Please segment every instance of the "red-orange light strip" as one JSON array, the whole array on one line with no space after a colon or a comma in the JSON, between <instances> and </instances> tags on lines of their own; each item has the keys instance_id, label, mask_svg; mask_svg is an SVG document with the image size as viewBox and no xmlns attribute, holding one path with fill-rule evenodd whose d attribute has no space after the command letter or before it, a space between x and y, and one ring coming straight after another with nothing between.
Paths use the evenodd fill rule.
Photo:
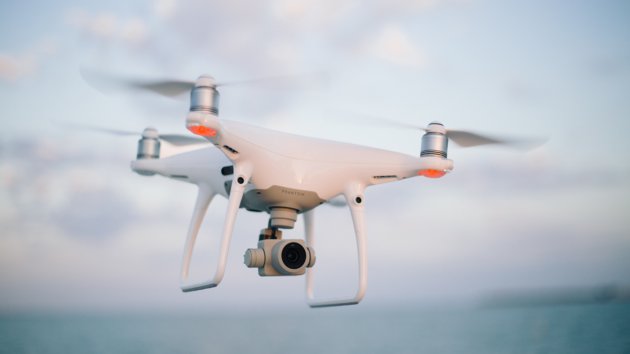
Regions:
<instances>
[{"instance_id":1,"label":"red-orange light strip","mask_svg":"<svg viewBox=\"0 0 630 354\"><path fill-rule=\"evenodd\" d=\"M188 130L197 135L203 136L206 137L215 137L217 133L214 129L205 126L199 125L193 125L188 127Z\"/></svg>"},{"instance_id":2,"label":"red-orange light strip","mask_svg":"<svg viewBox=\"0 0 630 354\"><path fill-rule=\"evenodd\" d=\"M418 171L418 175L423 176L430 178L439 178L445 175L446 173L445 171L441 170L430 169L426 169L424 170L420 170Z\"/></svg>"}]
</instances>

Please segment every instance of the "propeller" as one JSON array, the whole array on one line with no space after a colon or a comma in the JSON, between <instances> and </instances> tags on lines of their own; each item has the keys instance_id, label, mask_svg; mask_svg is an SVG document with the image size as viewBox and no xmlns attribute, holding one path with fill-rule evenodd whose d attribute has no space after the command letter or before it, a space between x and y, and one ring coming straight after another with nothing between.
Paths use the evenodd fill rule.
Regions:
<instances>
[{"instance_id":1,"label":"propeller","mask_svg":"<svg viewBox=\"0 0 630 354\"><path fill-rule=\"evenodd\" d=\"M63 125L71 128L91 131L120 136L135 136L154 137L172 144L176 146L184 146L200 144L208 144L209 142L205 139L187 135L175 134L158 134L156 129L151 127L147 128L142 132L114 129L102 127L71 123L63 123Z\"/></svg>"},{"instance_id":2,"label":"propeller","mask_svg":"<svg viewBox=\"0 0 630 354\"><path fill-rule=\"evenodd\" d=\"M80 73L84 80L89 84L98 90L104 92L114 91L122 89L128 89L148 91L164 96L174 98L190 92L195 86L196 82L189 80L176 80L172 79L152 80L139 79L106 73L91 69L81 68ZM293 84L308 80L310 82L326 78L323 73L313 73L315 74L297 75L283 75L260 77L246 80L219 82L214 82L211 86L218 87L245 85L265 84L276 83Z\"/></svg>"},{"instance_id":3,"label":"propeller","mask_svg":"<svg viewBox=\"0 0 630 354\"><path fill-rule=\"evenodd\" d=\"M539 139L533 138L527 139L500 137L487 135L465 130L445 129L445 134L449 140L453 142L457 145L464 148L486 145L501 145L514 148L518 148L528 150L539 146L546 142L547 139ZM414 124L403 122L381 117L369 115L362 115L361 119L365 122L410 130L418 130L426 132L431 132L430 128L424 127Z\"/></svg>"},{"instance_id":4,"label":"propeller","mask_svg":"<svg viewBox=\"0 0 630 354\"><path fill-rule=\"evenodd\" d=\"M190 81L170 80L125 80L120 83L129 88L149 91L168 97L176 97L189 92L194 88L195 82Z\"/></svg>"},{"instance_id":5,"label":"propeller","mask_svg":"<svg viewBox=\"0 0 630 354\"><path fill-rule=\"evenodd\" d=\"M457 145L464 148L486 145L500 145L517 149L530 150L535 148L545 143L548 139L538 138L530 138L496 137L465 130L461 130L447 129L446 136ZM427 128L422 130L427 131Z\"/></svg>"},{"instance_id":6,"label":"propeller","mask_svg":"<svg viewBox=\"0 0 630 354\"><path fill-rule=\"evenodd\" d=\"M448 129L446 133L447 137L456 144L461 147L472 147L484 145L490 145L494 144L499 145L506 145L511 146L522 145L526 141L511 139L501 138L497 138L468 131L460 130L456 130ZM426 131L428 129L423 129Z\"/></svg>"},{"instance_id":7,"label":"propeller","mask_svg":"<svg viewBox=\"0 0 630 354\"><path fill-rule=\"evenodd\" d=\"M162 80L146 80L126 77L85 68L80 68L81 77L91 86L101 92L106 93L128 89L150 91L168 97L174 98L190 91L194 88L195 81L173 80L168 79Z\"/></svg>"}]
</instances>

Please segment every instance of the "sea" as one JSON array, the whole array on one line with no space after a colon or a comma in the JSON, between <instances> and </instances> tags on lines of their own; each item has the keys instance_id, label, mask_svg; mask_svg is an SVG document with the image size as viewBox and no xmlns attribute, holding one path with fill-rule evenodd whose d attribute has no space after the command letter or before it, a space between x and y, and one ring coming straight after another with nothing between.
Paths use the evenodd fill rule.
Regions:
<instances>
[{"instance_id":1,"label":"sea","mask_svg":"<svg viewBox=\"0 0 630 354\"><path fill-rule=\"evenodd\" d=\"M254 353L328 353L543 353L566 354L593 353L630 353L630 303L568 305L485 308L394 309L388 308L360 311L341 308L307 310L295 312L276 310L259 312L179 314L169 313L103 314L6 314L0 316L0 353L237 353L241 354Z\"/></svg>"}]
</instances>

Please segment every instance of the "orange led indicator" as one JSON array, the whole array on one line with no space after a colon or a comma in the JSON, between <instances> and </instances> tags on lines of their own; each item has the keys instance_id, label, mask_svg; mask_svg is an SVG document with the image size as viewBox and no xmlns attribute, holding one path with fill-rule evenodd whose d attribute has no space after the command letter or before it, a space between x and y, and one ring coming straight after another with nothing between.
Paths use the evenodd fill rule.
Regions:
<instances>
[{"instance_id":1,"label":"orange led indicator","mask_svg":"<svg viewBox=\"0 0 630 354\"><path fill-rule=\"evenodd\" d=\"M418 171L418 175L423 176L430 178L439 178L445 175L447 173L446 172L442 170L428 169L424 169L426 170L422 170Z\"/></svg>"},{"instance_id":2,"label":"orange led indicator","mask_svg":"<svg viewBox=\"0 0 630 354\"><path fill-rule=\"evenodd\" d=\"M210 128L205 126L199 125L192 125L188 127L188 130L197 135L203 136L206 137L215 137L217 133L216 130Z\"/></svg>"}]
</instances>

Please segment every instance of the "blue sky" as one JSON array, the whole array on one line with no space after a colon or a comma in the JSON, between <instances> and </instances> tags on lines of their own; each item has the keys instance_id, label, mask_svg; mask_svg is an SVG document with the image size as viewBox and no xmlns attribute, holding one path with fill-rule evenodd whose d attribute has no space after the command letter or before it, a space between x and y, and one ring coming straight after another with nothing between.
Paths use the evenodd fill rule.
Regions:
<instances>
[{"instance_id":1,"label":"blue sky","mask_svg":"<svg viewBox=\"0 0 630 354\"><path fill-rule=\"evenodd\" d=\"M94 2L4 2L0 4L0 251L0 309L34 309L237 308L251 302L252 294L276 306L303 307L303 278L262 279L241 264L244 250L255 245L257 233L266 221L264 216L240 213L226 279L219 288L197 294L182 294L178 288L179 263L195 194L194 187L156 177L144 178L133 174L127 165L135 154L135 139L122 139L63 128L61 121L139 130L151 124L162 131L184 133L185 103L137 93L105 95L85 84L78 71L82 67L141 77L192 79L205 72L225 81L286 74L320 74L325 79L295 88L261 86L224 88L221 99L221 116L299 134L362 144L416 155L421 141L417 132L362 123L362 113L423 125L438 119L449 127L498 134L549 138L545 145L528 152L482 148L449 150L456 167L450 175L435 181L418 178L370 189L367 194L370 264L369 291L362 307L472 300L497 289L625 284L630 273L630 161L628 154L630 67L630 5L622 1L493 1L489 0L361 1L198 1L154 0ZM317 215L320 243L317 280L324 294L352 291L354 268L352 231L348 211L324 207ZM200 277L213 263L212 225L220 224L225 201L217 201L210 211L195 265ZM290 237L301 237L300 224Z\"/></svg>"}]
</instances>

